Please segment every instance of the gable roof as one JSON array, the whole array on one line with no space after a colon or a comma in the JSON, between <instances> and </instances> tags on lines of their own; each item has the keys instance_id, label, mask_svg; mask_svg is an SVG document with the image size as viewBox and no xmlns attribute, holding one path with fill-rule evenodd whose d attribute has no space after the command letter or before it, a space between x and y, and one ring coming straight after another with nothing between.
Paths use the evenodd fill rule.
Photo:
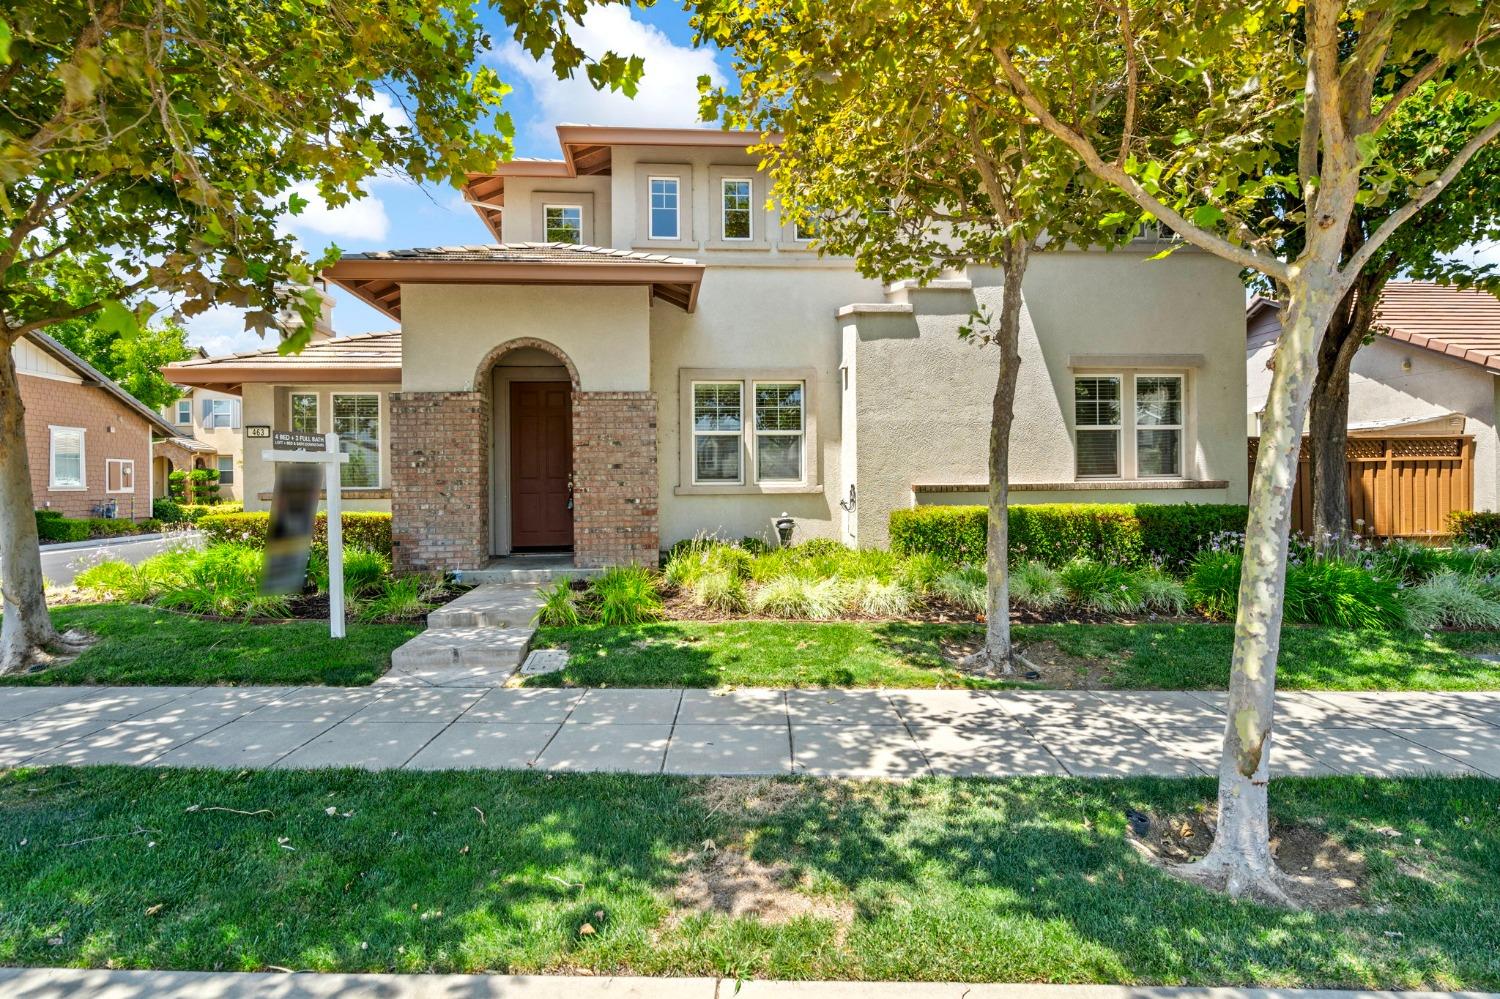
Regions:
<instances>
[{"instance_id":1,"label":"gable roof","mask_svg":"<svg viewBox=\"0 0 1500 999\"><path fill-rule=\"evenodd\" d=\"M190 359L163 367L163 375L175 384L230 390L246 383L293 382L299 381L399 383L401 368L401 335L399 331L385 331L313 340L300 353L282 354L274 347L217 357Z\"/></svg>"},{"instance_id":2,"label":"gable roof","mask_svg":"<svg viewBox=\"0 0 1500 999\"><path fill-rule=\"evenodd\" d=\"M421 248L348 254L325 270L322 275L393 318L400 319L401 283L473 284L640 285L649 287L653 296L692 313L705 268L695 260L662 254L566 243L526 242Z\"/></svg>"},{"instance_id":3,"label":"gable roof","mask_svg":"<svg viewBox=\"0 0 1500 999\"><path fill-rule=\"evenodd\" d=\"M1479 366L1500 375L1500 298L1485 291L1414 281L1391 281L1385 286L1374 322L1379 331L1392 339ZM1280 310L1280 303L1256 295L1247 306L1247 322L1252 323L1267 309Z\"/></svg>"},{"instance_id":4,"label":"gable roof","mask_svg":"<svg viewBox=\"0 0 1500 999\"><path fill-rule=\"evenodd\" d=\"M47 334L39 332L33 332L26 335L26 339L80 376L84 384L100 388L120 401L147 421L154 432L170 437L179 433L178 429L168 422L158 413L145 405L81 357Z\"/></svg>"}]
</instances>

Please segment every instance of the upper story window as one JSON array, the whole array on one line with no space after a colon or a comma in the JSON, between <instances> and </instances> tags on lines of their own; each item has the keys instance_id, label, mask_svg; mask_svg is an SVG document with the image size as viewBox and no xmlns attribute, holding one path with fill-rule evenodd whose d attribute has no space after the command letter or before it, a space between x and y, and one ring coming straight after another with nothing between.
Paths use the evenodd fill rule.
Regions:
<instances>
[{"instance_id":1,"label":"upper story window","mask_svg":"<svg viewBox=\"0 0 1500 999\"><path fill-rule=\"evenodd\" d=\"M292 432L319 433L319 396L315 393L294 393L290 397L290 428Z\"/></svg>"},{"instance_id":2,"label":"upper story window","mask_svg":"<svg viewBox=\"0 0 1500 999\"><path fill-rule=\"evenodd\" d=\"M752 183L749 179L729 178L722 181L722 231L724 240L750 240L752 236Z\"/></svg>"},{"instance_id":3,"label":"upper story window","mask_svg":"<svg viewBox=\"0 0 1500 999\"><path fill-rule=\"evenodd\" d=\"M544 207L545 242L579 244L583 243L583 211L581 205L548 205Z\"/></svg>"},{"instance_id":4,"label":"upper story window","mask_svg":"<svg viewBox=\"0 0 1500 999\"><path fill-rule=\"evenodd\" d=\"M181 399L176 402L175 417L175 423L184 426L191 425L192 419L192 415L191 411L192 405L191 399Z\"/></svg>"},{"instance_id":5,"label":"upper story window","mask_svg":"<svg viewBox=\"0 0 1500 999\"><path fill-rule=\"evenodd\" d=\"M236 404L234 400L215 399L205 401L203 425L205 429L211 429L232 428L237 425L235 410Z\"/></svg>"},{"instance_id":6,"label":"upper story window","mask_svg":"<svg viewBox=\"0 0 1500 999\"><path fill-rule=\"evenodd\" d=\"M674 177L650 177L649 182L649 221L648 236L652 239L681 239L680 228L679 178Z\"/></svg>"}]
</instances>

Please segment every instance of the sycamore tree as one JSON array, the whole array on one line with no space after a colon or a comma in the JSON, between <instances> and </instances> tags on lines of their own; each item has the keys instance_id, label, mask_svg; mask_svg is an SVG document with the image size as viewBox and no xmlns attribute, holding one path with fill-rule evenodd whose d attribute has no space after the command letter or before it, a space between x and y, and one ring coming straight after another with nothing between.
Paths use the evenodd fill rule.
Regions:
<instances>
[{"instance_id":1,"label":"sycamore tree","mask_svg":"<svg viewBox=\"0 0 1500 999\"><path fill-rule=\"evenodd\" d=\"M702 117L768 135L757 149L786 215L814 233L818 252L852 256L862 274L883 280L912 279L924 284L943 275L976 266L1001 268L1003 289L997 316L982 302L961 333L995 349L996 376L989 437L986 641L970 665L988 671L1013 673L1008 576L1008 458L1019 367L1023 280L1031 255L1043 247L1120 242L1134 232L1134 216L1103 203L1112 192L1088 175L1065 146L1038 126L1016 100L994 92L993 61L985 50L954 45L948 28L969 15L968 3L891 4L883 0L828 4L781 0L751 4L736 0L703 0L693 20L698 40L730 50L739 87L705 92Z\"/></svg>"},{"instance_id":2,"label":"sycamore tree","mask_svg":"<svg viewBox=\"0 0 1500 999\"><path fill-rule=\"evenodd\" d=\"M149 408L160 409L175 401L182 393L162 376L161 367L195 355L187 343L187 330L180 320L170 315L157 315L128 334L100 320L97 314L87 314L48 325L44 332L72 350ZM113 295L115 278L109 256L97 250L92 253L59 256L47 262L47 281L69 304L84 305Z\"/></svg>"},{"instance_id":3,"label":"sycamore tree","mask_svg":"<svg viewBox=\"0 0 1500 999\"><path fill-rule=\"evenodd\" d=\"M360 196L368 179L381 172L458 185L467 171L487 169L510 154L511 122L500 106L507 87L479 58L491 46L478 0L214 0L26 0L0 10L0 585L3 589L0 674L26 667L46 649L64 646L46 612L19 395L10 349L21 336L84 317L127 338L136 335L153 302L169 298L188 316L220 304L247 309L247 327L266 331L287 308L304 319L284 344L293 351L306 342L319 306L310 279L331 258L310 261L278 221L305 208L310 189L335 206ZM642 64L616 54L588 59L568 33L595 0L490 0L489 5L528 54L549 57L559 77L583 71L594 85L633 92ZM81 300L56 280L55 259L105 252L112 265L96 294Z\"/></svg>"},{"instance_id":4,"label":"sycamore tree","mask_svg":"<svg viewBox=\"0 0 1500 999\"><path fill-rule=\"evenodd\" d=\"M1358 350L1379 334L1375 316L1385 285L1395 277L1404 277L1500 293L1500 275L1494 265L1478 263L1458 252L1467 245L1500 237L1500 148L1492 144L1479 151L1444 191L1391 236L1366 263L1340 301L1321 340L1307 426L1313 540L1321 548L1340 550L1349 542L1351 525L1346 457L1352 365ZM1427 82L1392 116L1381 146L1419 171L1439 169L1498 105L1470 93ZM1345 237L1344 260L1360 250L1390 214L1404 205L1403 191L1390 184L1376 185L1357 203ZM1265 217L1295 217L1305 208L1294 193L1277 187L1269 192ZM1288 225L1279 256L1294 256L1301 250L1302 226ZM1274 296L1279 292L1264 274L1252 275L1252 283ZM1296 149L1290 148L1282 156L1294 164Z\"/></svg>"},{"instance_id":5,"label":"sycamore tree","mask_svg":"<svg viewBox=\"0 0 1500 999\"><path fill-rule=\"evenodd\" d=\"M1428 84L1446 95L1491 99L1497 90L1500 9L1495 2L1378 0L1214 0L1190 4L1122 0L1054 0L1042 6L1015 0L977 0L975 30L994 59L1000 88L1014 94L1048 132L1066 144L1093 174L1129 196L1144 216L1168 225L1184 241L1262 275L1281 291L1283 325L1252 484L1237 613L1215 841L1208 855L1183 873L1233 894L1289 902L1269 846L1268 769L1292 498L1301 437L1316 376L1319 346L1335 312L1359 276L1417 214L1440 197L1473 158L1500 133L1500 113L1484 114L1432 161L1417 159L1392 140L1394 122ZM1067 110L1082 89L1091 94L1090 116L1118 108L1116 141L1101 143ZM1390 197L1393 207L1352 253L1346 249L1357 207L1379 196ZM1148 93L1155 107L1178 103L1188 122L1170 132L1139 112ZM1294 194L1301 205L1289 217L1266 217L1258 210L1274 187ZM1282 237L1289 222L1302 228L1295 252L1285 252ZM1296 148L1292 170L1280 169L1279 148Z\"/></svg>"}]
</instances>

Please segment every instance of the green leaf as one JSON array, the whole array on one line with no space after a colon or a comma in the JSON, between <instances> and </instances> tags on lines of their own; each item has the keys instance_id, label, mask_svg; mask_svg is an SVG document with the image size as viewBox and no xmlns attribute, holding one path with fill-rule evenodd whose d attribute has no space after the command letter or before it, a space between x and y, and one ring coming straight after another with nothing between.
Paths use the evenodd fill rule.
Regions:
<instances>
[{"instance_id":1,"label":"green leaf","mask_svg":"<svg viewBox=\"0 0 1500 999\"><path fill-rule=\"evenodd\" d=\"M1199 228L1211 229L1217 226L1224 218L1224 212L1215 206L1205 204L1193 209L1192 220Z\"/></svg>"},{"instance_id":2,"label":"green leaf","mask_svg":"<svg viewBox=\"0 0 1500 999\"><path fill-rule=\"evenodd\" d=\"M134 336L139 331L135 315L121 303L115 300L107 300L102 303L97 315L97 325L104 330L128 337Z\"/></svg>"},{"instance_id":3,"label":"green leaf","mask_svg":"<svg viewBox=\"0 0 1500 999\"><path fill-rule=\"evenodd\" d=\"M11 60L10 50L11 52L12 33L8 23L2 18L0 18L0 63L9 63Z\"/></svg>"},{"instance_id":4,"label":"green leaf","mask_svg":"<svg viewBox=\"0 0 1500 999\"><path fill-rule=\"evenodd\" d=\"M1114 211L1106 214L1099 219L1099 224L1101 227L1110 228L1131 222L1135 216L1133 213L1124 211Z\"/></svg>"},{"instance_id":5,"label":"green leaf","mask_svg":"<svg viewBox=\"0 0 1500 999\"><path fill-rule=\"evenodd\" d=\"M308 199L294 192L290 196L287 203L288 211L291 215L295 216L300 215L310 203Z\"/></svg>"},{"instance_id":6,"label":"green leaf","mask_svg":"<svg viewBox=\"0 0 1500 999\"><path fill-rule=\"evenodd\" d=\"M1189 129L1185 127L1178 130L1174 135L1172 140L1175 145L1180 146L1185 145L1190 142L1195 138L1195 134Z\"/></svg>"}]
</instances>

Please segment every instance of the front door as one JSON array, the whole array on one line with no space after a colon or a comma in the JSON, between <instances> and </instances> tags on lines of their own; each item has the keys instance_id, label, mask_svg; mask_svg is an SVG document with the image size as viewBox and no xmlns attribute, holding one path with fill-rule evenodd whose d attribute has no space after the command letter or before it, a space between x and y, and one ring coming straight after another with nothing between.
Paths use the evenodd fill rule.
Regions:
<instances>
[{"instance_id":1,"label":"front door","mask_svg":"<svg viewBox=\"0 0 1500 999\"><path fill-rule=\"evenodd\" d=\"M571 549L574 543L571 492L572 461L570 384L563 382L511 382L510 387L510 464L512 535L513 550Z\"/></svg>"}]
</instances>

